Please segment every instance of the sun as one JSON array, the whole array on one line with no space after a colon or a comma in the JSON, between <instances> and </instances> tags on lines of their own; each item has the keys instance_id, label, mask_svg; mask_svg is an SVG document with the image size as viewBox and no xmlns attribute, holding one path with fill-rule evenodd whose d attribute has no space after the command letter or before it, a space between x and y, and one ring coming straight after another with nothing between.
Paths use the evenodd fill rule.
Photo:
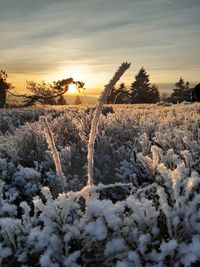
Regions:
<instances>
[{"instance_id":1,"label":"sun","mask_svg":"<svg viewBox=\"0 0 200 267\"><path fill-rule=\"evenodd\" d=\"M68 92L74 94L78 92L78 89L76 84L70 83L72 84L69 84L68 88Z\"/></svg>"}]
</instances>

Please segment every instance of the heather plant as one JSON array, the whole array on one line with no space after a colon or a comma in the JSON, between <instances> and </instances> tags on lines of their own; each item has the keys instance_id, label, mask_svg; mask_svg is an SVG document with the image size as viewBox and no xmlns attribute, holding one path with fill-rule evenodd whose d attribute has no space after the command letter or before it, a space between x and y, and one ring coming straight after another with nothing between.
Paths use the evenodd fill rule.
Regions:
<instances>
[{"instance_id":1,"label":"heather plant","mask_svg":"<svg viewBox=\"0 0 200 267\"><path fill-rule=\"evenodd\" d=\"M63 148L69 148L71 152L69 171L68 174L73 175L77 175L80 177L84 176L85 172L84 168L86 164L87 148L88 133L90 125L90 121L91 115L86 113L82 111L74 112L75 111L70 111L52 122L51 127L58 150ZM64 174L67 175L67 173Z\"/></svg>"},{"instance_id":2,"label":"heather plant","mask_svg":"<svg viewBox=\"0 0 200 267\"><path fill-rule=\"evenodd\" d=\"M76 193L60 194L57 199L53 199L48 188L43 188L42 191L46 199L45 204L40 197L35 197L33 201L34 205L34 215L30 216L30 208L24 203L20 204L24 210L24 214L21 220L4 218L0 219L1 239L2 250L0 255L5 262L9 259L10 255L14 256L13 262L16 262L30 265L30 259L34 260L34 265L47 266L82 266L87 265L91 266L95 264L116 266L122 262L128 266L134 265L139 266L172 266L182 264L185 266L191 266L191 263L199 260L199 238L198 219L199 214L194 212L199 203L199 199L197 196L192 200L188 200L188 205L186 212L185 221L178 220L182 214L180 208L173 210L168 201L168 197L161 186L155 186L159 198L158 202L153 198L149 201L148 196L151 188L144 188L130 195L126 200L118 202L114 204L111 200L99 200L98 195L85 205L81 204L80 197L86 197L87 193L82 192ZM184 233L179 225L188 222L194 225L189 229L185 226ZM167 220L160 217L163 212ZM23 237L19 240L18 232Z\"/></svg>"},{"instance_id":3,"label":"heather plant","mask_svg":"<svg viewBox=\"0 0 200 267\"><path fill-rule=\"evenodd\" d=\"M147 267L154 266L198 266L200 261L200 215L199 208L200 204L199 189L200 180L199 165L199 114L200 108L198 104L168 106L147 105L123 106L113 106L113 112L99 117L97 133L94 146L94 185L85 186L87 182L87 153L88 135L91 125L94 109L84 108L75 109L58 110L54 113L49 110L48 126L53 135L60 162L65 178L65 192L58 194L53 191L56 186L56 170L51 150L46 141L44 134L44 125L40 121L27 123L0 137L0 265L17 266L48 266L52 267L63 266L143 266ZM37 157L28 158L31 150L36 151L36 138L43 156L39 161ZM25 151L23 158L28 160L20 161L19 150ZM29 136L33 146L28 147ZM23 140L25 140L26 149L23 148ZM103 182L109 185L97 184ZM36 137L31 139L32 134Z\"/></svg>"},{"instance_id":4,"label":"heather plant","mask_svg":"<svg viewBox=\"0 0 200 267\"><path fill-rule=\"evenodd\" d=\"M28 123L16 130L16 133L11 137L14 148L15 146L16 156L16 162L20 164L27 167L34 167L36 162L41 163L45 158L45 150L47 149L47 145L45 137L43 133L42 134L42 129L41 124L36 122L31 124Z\"/></svg>"}]
</instances>

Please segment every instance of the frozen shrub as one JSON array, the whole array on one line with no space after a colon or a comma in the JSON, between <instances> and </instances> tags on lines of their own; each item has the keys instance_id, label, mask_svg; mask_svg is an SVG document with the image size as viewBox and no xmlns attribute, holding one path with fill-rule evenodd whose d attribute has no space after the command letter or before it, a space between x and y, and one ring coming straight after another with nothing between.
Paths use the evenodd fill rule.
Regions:
<instances>
[{"instance_id":1,"label":"frozen shrub","mask_svg":"<svg viewBox=\"0 0 200 267\"><path fill-rule=\"evenodd\" d=\"M16 216L17 214L17 206L13 204L14 201L16 196L14 195L16 194L4 194L4 191L6 187L5 183L0 180L0 218L3 217L9 217Z\"/></svg>"},{"instance_id":2,"label":"frozen shrub","mask_svg":"<svg viewBox=\"0 0 200 267\"><path fill-rule=\"evenodd\" d=\"M37 171L31 168L19 166L17 171L13 174L12 179L12 187L16 189L16 190L21 196L23 195L24 196L26 200L30 199L39 192L41 185L41 174Z\"/></svg>"},{"instance_id":3,"label":"frozen shrub","mask_svg":"<svg viewBox=\"0 0 200 267\"><path fill-rule=\"evenodd\" d=\"M91 123L92 109L68 109L64 111L47 110L52 115L52 119L49 123L55 137L55 142L67 184L65 193L55 197L54 191L56 179L56 173L51 154L41 131L40 122L28 123L20 127L14 124L13 118L18 118L11 112L5 115L11 118L14 127L20 128L0 136L0 267L7 263L11 266L71 267L86 266L148 267L155 266L165 267L172 266L188 267L200 266L200 169L199 163L200 151L200 130L200 108L199 104L185 105L159 106L153 105L113 106L114 113L108 113L100 116L98 132L95 147L95 182L115 183L111 185L84 186L86 182L86 162L88 135ZM20 118L25 118L25 110L21 110ZM116 182L131 183L127 185L116 184ZM18 164L22 158L23 167ZM33 109L32 113L37 114L37 109ZM38 158L37 153L43 156Z\"/></svg>"},{"instance_id":4,"label":"frozen shrub","mask_svg":"<svg viewBox=\"0 0 200 267\"><path fill-rule=\"evenodd\" d=\"M46 204L43 204L41 200L37 196L34 200L35 209L40 211L39 221L44 226L42 227L35 226L31 231L28 240L31 247L31 253L35 253L39 252L40 254L39 262L42 267L53 266L74 266L79 266L75 265L77 258L79 258L80 253L79 249L80 249L79 245L81 236L78 221L82 213L79 208L79 204L62 194L54 201L48 188L43 188L43 193L46 199Z\"/></svg>"},{"instance_id":5,"label":"frozen shrub","mask_svg":"<svg viewBox=\"0 0 200 267\"><path fill-rule=\"evenodd\" d=\"M36 162L40 163L41 162L45 159L45 150L47 150L47 144L43 133L42 132L41 125L38 123L28 124L27 122L27 124L23 126L16 130L16 132L13 137L12 137L16 152L16 156L13 160L27 167L34 167Z\"/></svg>"},{"instance_id":6,"label":"frozen shrub","mask_svg":"<svg viewBox=\"0 0 200 267\"><path fill-rule=\"evenodd\" d=\"M113 107L111 106L104 106L102 110L102 114L105 116L106 116L110 113L114 113Z\"/></svg>"}]
</instances>

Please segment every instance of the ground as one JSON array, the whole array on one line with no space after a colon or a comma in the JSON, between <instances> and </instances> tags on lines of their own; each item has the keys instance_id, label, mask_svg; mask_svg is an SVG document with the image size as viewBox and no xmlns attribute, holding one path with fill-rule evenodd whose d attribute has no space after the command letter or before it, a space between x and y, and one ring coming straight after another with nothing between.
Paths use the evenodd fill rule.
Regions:
<instances>
[{"instance_id":1,"label":"ground","mask_svg":"<svg viewBox=\"0 0 200 267\"><path fill-rule=\"evenodd\" d=\"M119 267L130 266L194 266L200 262L200 197L199 193L200 175L200 127L200 104L163 105L127 105L105 106L101 116L95 145L94 164L94 187L87 186L87 147L94 107L79 106L53 107L43 107L0 110L0 265L13 266L71 266L115 266ZM41 116L47 117L50 130L49 134ZM53 150L47 138L53 138L57 151ZM59 163L63 174L58 177L57 168ZM60 179L63 179L65 193L62 192ZM55 153L58 153L59 161L55 161Z\"/></svg>"}]
</instances>

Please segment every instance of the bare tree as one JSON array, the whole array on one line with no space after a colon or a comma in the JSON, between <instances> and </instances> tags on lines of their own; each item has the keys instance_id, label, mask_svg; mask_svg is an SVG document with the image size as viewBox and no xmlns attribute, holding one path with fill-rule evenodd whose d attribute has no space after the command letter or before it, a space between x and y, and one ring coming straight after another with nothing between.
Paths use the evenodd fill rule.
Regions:
<instances>
[{"instance_id":1,"label":"bare tree","mask_svg":"<svg viewBox=\"0 0 200 267\"><path fill-rule=\"evenodd\" d=\"M79 81L74 81L73 78L71 78L60 80L58 81L54 81L52 84L44 82L44 81L40 83L37 83L33 81L27 81L26 84L27 89L32 93L30 95L24 94L23 95L19 94L14 94L10 92L10 94L11 94L16 97L20 97L24 99L24 106L29 106L33 105L37 102L44 104L56 104L55 98L58 97L62 96L63 94L67 92L70 84L76 84L77 86L77 90L79 90L83 88L84 87L84 83Z\"/></svg>"}]
</instances>

